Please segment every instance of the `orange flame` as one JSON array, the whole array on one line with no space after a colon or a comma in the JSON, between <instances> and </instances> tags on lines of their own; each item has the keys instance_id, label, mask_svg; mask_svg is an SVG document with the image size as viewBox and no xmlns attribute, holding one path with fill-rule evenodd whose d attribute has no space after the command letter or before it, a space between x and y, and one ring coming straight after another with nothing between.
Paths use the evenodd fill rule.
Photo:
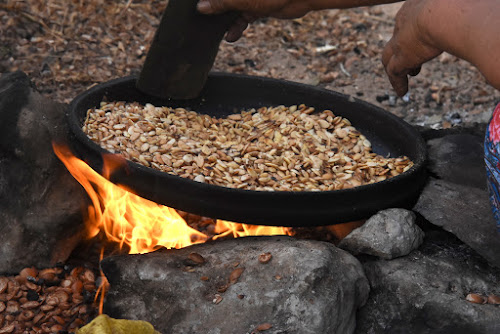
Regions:
<instances>
[{"instance_id":1,"label":"orange flame","mask_svg":"<svg viewBox=\"0 0 500 334\"><path fill-rule=\"evenodd\" d=\"M241 224L239 223L234 223L222 220L218 220L215 229L215 233L219 234L212 238L215 240L227 236L231 234L235 238L247 236L261 236L265 235L269 236L276 235L291 235L291 231L289 228L269 226L261 226Z\"/></svg>"},{"instance_id":2,"label":"orange flame","mask_svg":"<svg viewBox=\"0 0 500 334\"><path fill-rule=\"evenodd\" d=\"M72 175L86 190L92 202L88 209L88 219L87 224L90 238L96 236L100 231L104 231L108 239L118 243L121 249L126 244L129 248L129 254L148 253L163 247L168 248L182 248L193 244L205 242L209 236L189 226L176 210L153 202L138 196L129 191L123 186L114 184L96 172L81 160L75 157L68 148L54 143L53 147L56 154ZM235 237L266 235L291 235L291 229L282 227L258 226L232 223L219 220L215 227L215 239L231 235ZM104 156L104 173L108 178L114 168L125 160L117 155Z\"/></svg>"},{"instance_id":3,"label":"orange flame","mask_svg":"<svg viewBox=\"0 0 500 334\"><path fill-rule=\"evenodd\" d=\"M97 289L94 300L94 304L98 304L98 314L103 314L104 300L107 290L108 290L110 285L102 270L103 269L100 269L100 273L101 283ZM100 262L103 258L104 254L104 248L101 249L100 258Z\"/></svg>"}]
</instances>

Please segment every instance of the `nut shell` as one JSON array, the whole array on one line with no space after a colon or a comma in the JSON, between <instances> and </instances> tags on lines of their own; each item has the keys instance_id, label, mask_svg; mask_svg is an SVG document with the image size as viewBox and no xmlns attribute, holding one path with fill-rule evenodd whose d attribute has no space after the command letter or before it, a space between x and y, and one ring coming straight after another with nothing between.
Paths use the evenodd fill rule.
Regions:
<instances>
[{"instance_id":1,"label":"nut shell","mask_svg":"<svg viewBox=\"0 0 500 334\"><path fill-rule=\"evenodd\" d=\"M471 293L466 296L466 300L472 303L479 304L483 304L486 302L486 298L478 294L472 293Z\"/></svg>"},{"instance_id":2,"label":"nut shell","mask_svg":"<svg viewBox=\"0 0 500 334\"><path fill-rule=\"evenodd\" d=\"M272 257L272 254L269 252L265 253L263 253L259 255L259 262L263 264L266 264L271 261Z\"/></svg>"},{"instance_id":3,"label":"nut shell","mask_svg":"<svg viewBox=\"0 0 500 334\"><path fill-rule=\"evenodd\" d=\"M488 296L487 301L488 304L499 305L500 305L500 296L494 295L492 294Z\"/></svg>"}]
</instances>

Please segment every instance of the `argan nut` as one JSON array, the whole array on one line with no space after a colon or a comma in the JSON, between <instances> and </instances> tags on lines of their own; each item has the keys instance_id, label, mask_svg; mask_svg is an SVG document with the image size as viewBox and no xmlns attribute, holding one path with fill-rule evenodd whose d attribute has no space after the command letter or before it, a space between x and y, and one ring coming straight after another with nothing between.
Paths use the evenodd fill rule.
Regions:
<instances>
[{"instance_id":1,"label":"argan nut","mask_svg":"<svg viewBox=\"0 0 500 334\"><path fill-rule=\"evenodd\" d=\"M259 259L258 257L260 263L265 264L271 261L272 257L272 254L269 252L265 253L263 253L259 255Z\"/></svg>"},{"instance_id":2,"label":"argan nut","mask_svg":"<svg viewBox=\"0 0 500 334\"><path fill-rule=\"evenodd\" d=\"M58 305L60 301L59 300L56 296L50 295L46 298L45 304L49 306L54 306Z\"/></svg>"},{"instance_id":3,"label":"argan nut","mask_svg":"<svg viewBox=\"0 0 500 334\"><path fill-rule=\"evenodd\" d=\"M25 268L22 270L21 271L18 276L15 277L15 280L22 284L26 283L28 278L31 277L35 278L38 274L38 271L33 267L29 268Z\"/></svg>"},{"instance_id":4,"label":"argan nut","mask_svg":"<svg viewBox=\"0 0 500 334\"><path fill-rule=\"evenodd\" d=\"M66 279L61 282L60 286L64 288L68 288L72 286L73 282L71 279Z\"/></svg>"},{"instance_id":5,"label":"argan nut","mask_svg":"<svg viewBox=\"0 0 500 334\"><path fill-rule=\"evenodd\" d=\"M189 259L197 264L204 264L206 262L204 258L200 254L193 252L191 253L190 253L188 257Z\"/></svg>"},{"instance_id":6,"label":"argan nut","mask_svg":"<svg viewBox=\"0 0 500 334\"><path fill-rule=\"evenodd\" d=\"M25 284L26 288L30 290L36 291L40 289L40 286L37 285L31 282L27 281Z\"/></svg>"},{"instance_id":7,"label":"argan nut","mask_svg":"<svg viewBox=\"0 0 500 334\"><path fill-rule=\"evenodd\" d=\"M77 279L80 274L82 273L83 269L82 267L76 267L72 269L70 275L72 278Z\"/></svg>"},{"instance_id":8,"label":"argan nut","mask_svg":"<svg viewBox=\"0 0 500 334\"><path fill-rule=\"evenodd\" d=\"M15 325L14 324L11 324L7 325L2 328L2 332L5 333L12 333L14 331L15 327Z\"/></svg>"},{"instance_id":9,"label":"argan nut","mask_svg":"<svg viewBox=\"0 0 500 334\"><path fill-rule=\"evenodd\" d=\"M39 302L35 301L29 301L21 305L22 308L27 309L32 309L37 308L40 304Z\"/></svg>"},{"instance_id":10,"label":"argan nut","mask_svg":"<svg viewBox=\"0 0 500 334\"><path fill-rule=\"evenodd\" d=\"M29 310L26 310L22 312L19 317L20 317L20 320L25 321L27 321L33 318L35 314L33 311Z\"/></svg>"},{"instance_id":11,"label":"argan nut","mask_svg":"<svg viewBox=\"0 0 500 334\"><path fill-rule=\"evenodd\" d=\"M230 283L232 284L236 283L243 272L244 270L244 268L237 268L233 270L230 275L229 278Z\"/></svg>"},{"instance_id":12,"label":"argan nut","mask_svg":"<svg viewBox=\"0 0 500 334\"><path fill-rule=\"evenodd\" d=\"M20 306L18 302L14 301L8 301L7 303L6 312L10 314L14 314L19 312L20 310Z\"/></svg>"},{"instance_id":13,"label":"argan nut","mask_svg":"<svg viewBox=\"0 0 500 334\"><path fill-rule=\"evenodd\" d=\"M39 274L39 278L50 282L55 280L56 276L55 270L51 268L47 269L45 269L40 272Z\"/></svg>"},{"instance_id":14,"label":"argan nut","mask_svg":"<svg viewBox=\"0 0 500 334\"><path fill-rule=\"evenodd\" d=\"M224 293L226 290L227 292L227 290L229 286L230 285L226 284L225 285L218 287L217 290L219 293Z\"/></svg>"},{"instance_id":15,"label":"argan nut","mask_svg":"<svg viewBox=\"0 0 500 334\"><path fill-rule=\"evenodd\" d=\"M217 294L215 294L213 301L214 304L219 304L223 299L221 295Z\"/></svg>"},{"instance_id":16,"label":"argan nut","mask_svg":"<svg viewBox=\"0 0 500 334\"><path fill-rule=\"evenodd\" d=\"M479 304L483 304L487 301L486 300L483 296L473 293L466 295L466 300L473 303Z\"/></svg>"},{"instance_id":17,"label":"argan nut","mask_svg":"<svg viewBox=\"0 0 500 334\"><path fill-rule=\"evenodd\" d=\"M62 325L64 325L65 321L62 317L55 315L51 318L53 319L58 323Z\"/></svg>"},{"instance_id":18,"label":"argan nut","mask_svg":"<svg viewBox=\"0 0 500 334\"><path fill-rule=\"evenodd\" d=\"M36 324L46 315L42 312L38 313L35 317L34 316L33 323Z\"/></svg>"},{"instance_id":19,"label":"argan nut","mask_svg":"<svg viewBox=\"0 0 500 334\"><path fill-rule=\"evenodd\" d=\"M488 304L499 305L500 303L500 297L496 295L491 294L491 295L488 296L487 301Z\"/></svg>"},{"instance_id":20,"label":"argan nut","mask_svg":"<svg viewBox=\"0 0 500 334\"><path fill-rule=\"evenodd\" d=\"M45 312L53 310L55 306L53 305L42 305L40 308L41 310Z\"/></svg>"},{"instance_id":21,"label":"argan nut","mask_svg":"<svg viewBox=\"0 0 500 334\"><path fill-rule=\"evenodd\" d=\"M95 283L95 274L90 270L88 269L83 273L82 278L85 283Z\"/></svg>"},{"instance_id":22,"label":"argan nut","mask_svg":"<svg viewBox=\"0 0 500 334\"><path fill-rule=\"evenodd\" d=\"M4 277L1 277L0 280L0 293L4 293L6 290L8 286L8 282L9 282L8 278Z\"/></svg>"},{"instance_id":23,"label":"argan nut","mask_svg":"<svg viewBox=\"0 0 500 334\"><path fill-rule=\"evenodd\" d=\"M33 267L29 267L31 268L25 268L18 274L22 277L26 278L31 276L31 277L35 278L38 274L38 270L37 270Z\"/></svg>"},{"instance_id":24,"label":"argan nut","mask_svg":"<svg viewBox=\"0 0 500 334\"><path fill-rule=\"evenodd\" d=\"M58 324L53 325L50 329L51 332L53 333L57 333L63 330L64 329L62 325Z\"/></svg>"},{"instance_id":25,"label":"argan nut","mask_svg":"<svg viewBox=\"0 0 500 334\"><path fill-rule=\"evenodd\" d=\"M83 289L83 283L79 280L78 280L74 282L71 287L72 291L72 292L77 293L81 293Z\"/></svg>"},{"instance_id":26,"label":"argan nut","mask_svg":"<svg viewBox=\"0 0 500 334\"><path fill-rule=\"evenodd\" d=\"M263 323L256 327L256 330L259 331L264 331L268 330L273 327L272 326L270 323Z\"/></svg>"},{"instance_id":27,"label":"argan nut","mask_svg":"<svg viewBox=\"0 0 500 334\"><path fill-rule=\"evenodd\" d=\"M65 303L69 300L69 296L65 291L59 290L52 295L58 299L59 303Z\"/></svg>"}]
</instances>

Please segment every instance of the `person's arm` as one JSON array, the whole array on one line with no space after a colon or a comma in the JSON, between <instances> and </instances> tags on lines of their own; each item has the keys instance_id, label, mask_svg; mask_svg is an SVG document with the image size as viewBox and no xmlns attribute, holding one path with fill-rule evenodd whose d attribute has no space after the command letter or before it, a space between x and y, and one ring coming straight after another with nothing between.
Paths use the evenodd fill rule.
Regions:
<instances>
[{"instance_id":1,"label":"person's arm","mask_svg":"<svg viewBox=\"0 0 500 334\"><path fill-rule=\"evenodd\" d=\"M260 16L270 16L280 18L295 18L303 16L309 11L326 9L343 8L351 8L356 7L377 5L397 2L402 0L200 0L198 6L198 10L205 14L214 14L232 10L244 12Z\"/></svg>"},{"instance_id":2,"label":"person's arm","mask_svg":"<svg viewBox=\"0 0 500 334\"><path fill-rule=\"evenodd\" d=\"M274 17L284 19L288 19L301 17L311 11L317 10L339 8L351 8L355 7L376 5L397 2L402 0L200 0L198 3L198 11L203 14L216 14L228 11L237 11L243 13L226 35L226 40L231 41L235 41L241 37L242 32L245 30L249 23L260 17Z\"/></svg>"},{"instance_id":3,"label":"person's arm","mask_svg":"<svg viewBox=\"0 0 500 334\"><path fill-rule=\"evenodd\" d=\"M400 97L408 91L408 75L416 74L421 65L439 55L444 51L463 59L476 66L494 88L500 89L500 0L407 0L398 13L393 37L384 49L383 62L392 85Z\"/></svg>"}]
</instances>

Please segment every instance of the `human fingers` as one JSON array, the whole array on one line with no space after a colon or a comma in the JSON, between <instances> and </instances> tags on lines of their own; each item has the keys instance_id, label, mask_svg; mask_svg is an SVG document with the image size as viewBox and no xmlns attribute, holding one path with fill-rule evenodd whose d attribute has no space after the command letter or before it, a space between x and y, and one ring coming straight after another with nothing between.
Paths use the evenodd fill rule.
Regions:
<instances>
[{"instance_id":1,"label":"human fingers","mask_svg":"<svg viewBox=\"0 0 500 334\"><path fill-rule=\"evenodd\" d=\"M416 76L420 73L421 69L421 66L417 66L419 67L414 68L409 71L409 75L412 76Z\"/></svg>"},{"instance_id":2,"label":"human fingers","mask_svg":"<svg viewBox=\"0 0 500 334\"><path fill-rule=\"evenodd\" d=\"M200 13L205 14L216 14L232 10L241 11L251 11L255 9L256 4L256 0L200 0L197 4L197 9Z\"/></svg>"},{"instance_id":3,"label":"human fingers","mask_svg":"<svg viewBox=\"0 0 500 334\"><path fill-rule=\"evenodd\" d=\"M225 2L221 0L200 0L197 4L197 9L200 13L205 14L214 14L219 12L223 12L227 10Z\"/></svg>"},{"instance_id":4,"label":"human fingers","mask_svg":"<svg viewBox=\"0 0 500 334\"><path fill-rule=\"evenodd\" d=\"M242 13L240 17L236 19L232 26L229 29L226 35L225 40L228 42L234 42L238 40L246 29L250 23L254 22L258 17L255 15L247 13Z\"/></svg>"},{"instance_id":5,"label":"human fingers","mask_svg":"<svg viewBox=\"0 0 500 334\"><path fill-rule=\"evenodd\" d=\"M392 45L393 43L393 39L391 39L385 46L382 53L382 61L384 68L387 68L387 64L388 65L393 53L393 49Z\"/></svg>"},{"instance_id":6,"label":"human fingers","mask_svg":"<svg viewBox=\"0 0 500 334\"><path fill-rule=\"evenodd\" d=\"M391 84L398 96L402 96L406 94L408 90L408 82L407 71L402 70L400 61L398 61L397 56L394 51L396 46L394 41L392 38L387 44L384 49L382 57L382 61L387 75Z\"/></svg>"},{"instance_id":7,"label":"human fingers","mask_svg":"<svg viewBox=\"0 0 500 334\"><path fill-rule=\"evenodd\" d=\"M239 17L233 24L228 31L226 35L225 40L228 42L234 42L238 40L242 35L244 31L248 26L249 22L245 19L243 17Z\"/></svg>"},{"instance_id":8,"label":"human fingers","mask_svg":"<svg viewBox=\"0 0 500 334\"><path fill-rule=\"evenodd\" d=\"M390 82L393 88L398 96L403 96L407 93L408 89L408 79L407 75L402 73L395 70L396 66L394 64L394 57L392 57L388 64L386 68L386 72L388 76Z\"/></svg>"}]
</instances>

